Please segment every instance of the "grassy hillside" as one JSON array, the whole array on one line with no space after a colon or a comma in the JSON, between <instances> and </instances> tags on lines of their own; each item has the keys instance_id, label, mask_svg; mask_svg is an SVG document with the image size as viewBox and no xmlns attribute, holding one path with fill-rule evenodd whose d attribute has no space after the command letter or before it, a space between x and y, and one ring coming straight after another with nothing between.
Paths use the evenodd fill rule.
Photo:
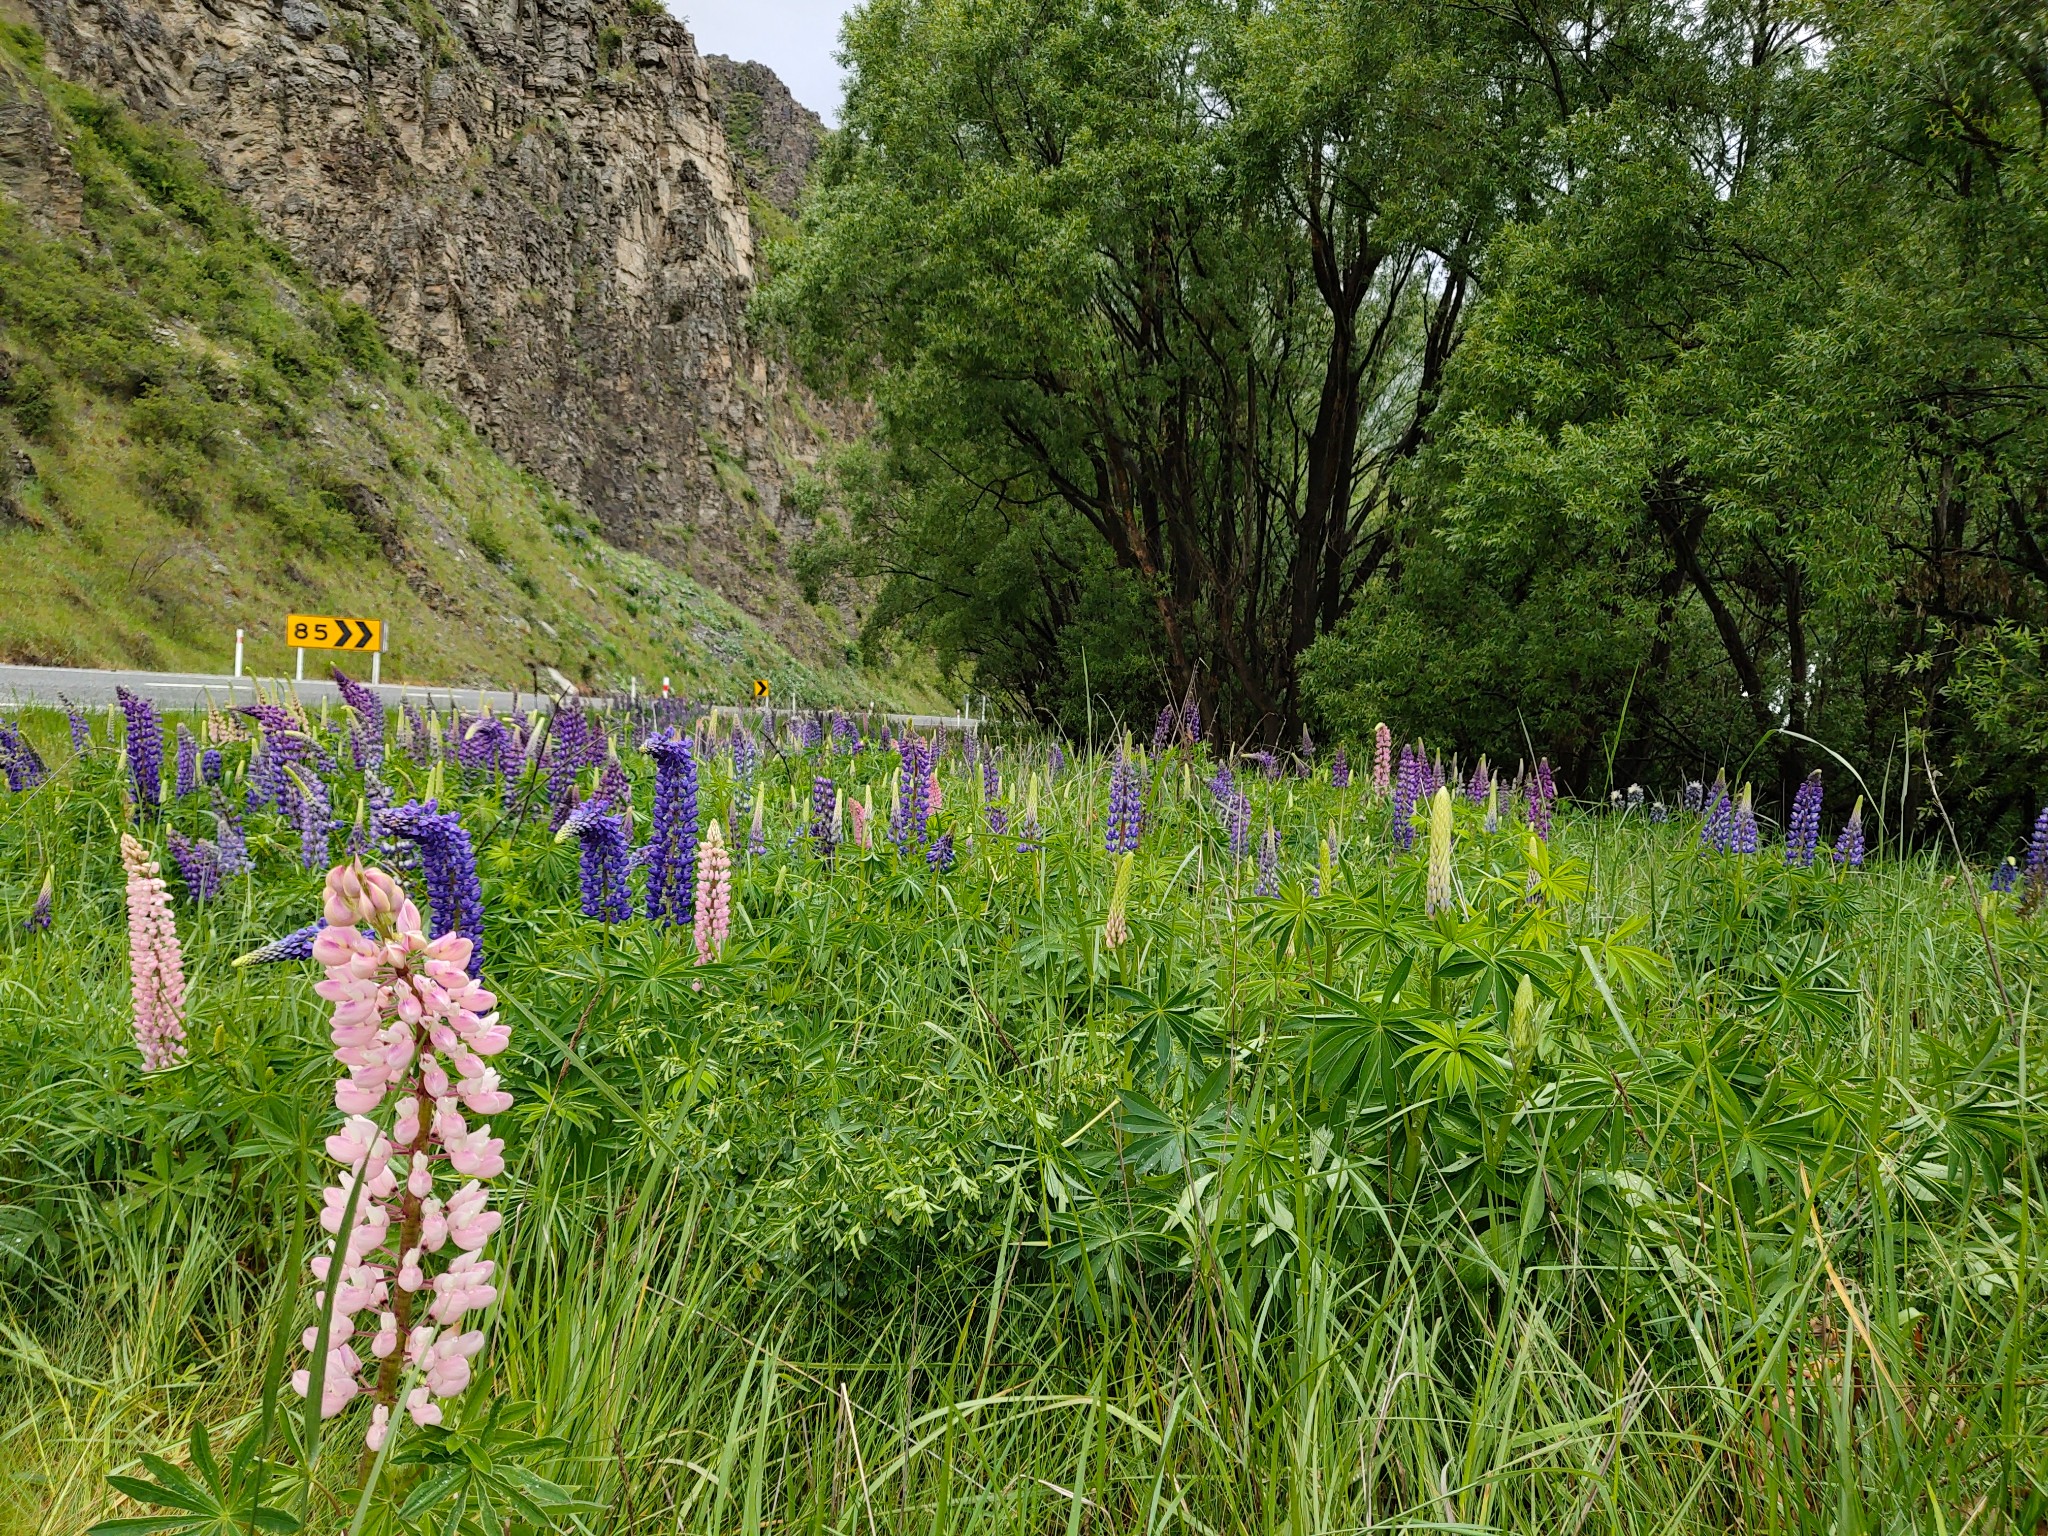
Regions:
<instances>
[{"instance_id":1,"label":"grassy hillside","mask_svg":"<svg viewBox=\"0 0 2048 1536\"><path fill-rule=\"evenodd\" d=\"M273 674L289 667L281 622L289 609L381 616L392 634L387 679L522 684L543 664L591 684L670 675L680 688L728 694L756 675L819 699L935 701L936 694L902 675L861 672L850 642L840 655L796 659L738 609L689 577L608 545L575 506L489 449L449 402L419 387L406 364L386 350L370 317L317 286L217 183L188 146L49 72L35 31L0 19L0 116L27 127L0 158L0 562L10 573L0 623L0 661L224 670L238 625L249 632L251 666Z\"/></svg>"}]
</instances>

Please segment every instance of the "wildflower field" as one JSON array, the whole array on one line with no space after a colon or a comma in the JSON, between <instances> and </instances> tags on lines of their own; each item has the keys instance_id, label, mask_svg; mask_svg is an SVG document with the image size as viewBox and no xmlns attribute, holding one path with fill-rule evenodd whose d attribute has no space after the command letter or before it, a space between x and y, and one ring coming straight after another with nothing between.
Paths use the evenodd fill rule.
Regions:
<instances>
[{"instance_id":1,"label":"wildflower field","mask_svg":"<svg viewBox=\"0 0 2048 1536\"><path fill-rule=\"evenodd\" d=\"M1146 741L900 736L879 721L650 706L519 719L384 712L364 693L353 709L161 717L140 699L103 718L32 711L0 729L0 1529L51 1532L840 1532L1845 1531L2036 1531L2048 1514L2048 1333L2034 1286L2048 839L1971 868L1932 815L1900 835L1900 779L1809 778L1782 828L1764 823L1740 777L1574 800L1541 762L1501 775L1380 736L1327 756L1219 755L1174 711Z\"/></svg>"}]
</instances>

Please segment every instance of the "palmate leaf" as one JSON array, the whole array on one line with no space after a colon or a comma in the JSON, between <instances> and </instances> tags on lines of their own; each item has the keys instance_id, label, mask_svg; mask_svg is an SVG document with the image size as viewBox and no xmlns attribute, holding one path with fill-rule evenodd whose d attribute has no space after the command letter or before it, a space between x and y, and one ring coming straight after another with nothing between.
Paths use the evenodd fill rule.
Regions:
<instances>
[{"instance_id":1,"label":"palmate leaf","mask_svg":"<svg viewBox=\"0 0 2048 1536\"><path fill-rule=\"evenodd\" d=\"M1308 1069L1317 1087L1326 1093L1344 1095L1363 1083L1391 1084L1397 1065L1418 1036L1418 1013L1400 1002L1400 994L1413 965L1413 956L1404 954L1392 971L1377 1000L1362 999L1333 986L1311 982L1324 1007L1301 1018L1307 1028L1295 1044L1295 1055Z\"/></svg>"},{"instance_id":2,"label":"palmate leaf","mask_svg":"<svg viewBox=\"0 0 2048 1536\"><path fill-rule=\"evenodd\" d=\"M1195 982L1175 988L1163 971L1148 992L1116 984L1109 988L1110 995L1133 1020L1119 1040L1135 1069L1142 1058L1157 1062L1156 1081L1164 1082L1177 1059L1184 1059L1197 1068L1218 1048L1209 989Z\"/></svg>"},{"instance_id":3,"label":"palmate leaf","mask_svg":"<svg viewBox=\"0 0 2048 1536\"><path fill-rule=\"evenodd\" d=\"M1809 935L1755 964L1758 979L1743 986L1741 1001L1775 1037L1782 1039L1796 1029L1809 1041L1817 1031L1845 1025L1852 1019L1859 992L1840 975L1820 935Z\"/></svg>"}]
</instances>

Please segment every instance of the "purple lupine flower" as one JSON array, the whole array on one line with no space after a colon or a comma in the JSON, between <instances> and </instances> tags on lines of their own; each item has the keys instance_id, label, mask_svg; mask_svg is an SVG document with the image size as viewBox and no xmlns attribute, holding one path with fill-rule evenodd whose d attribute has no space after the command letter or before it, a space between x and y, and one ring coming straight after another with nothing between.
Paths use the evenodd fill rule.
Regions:
<instances>
[{"instance_id":1,"label":"purple lupine flower","mask_svg":"<svg viewBox=\"0 0 2048 1536\"><path fill-rule=\"evenodd\" d=\"M1277 830L1270 822L1260 841L1257 863L1258 871L1251 894L1260 897L1276 897L1279 889L1278 863L1279 859L1279 840Z\"/></svg>"},{"instance_id":2,"label":"purple lupine flower","mask_svg":"<svg viewBox=\"0 0 2048 1536\"><path fill-rule=\"evenodd\" d=\"M51 927L54 877L54 868L46 871L45 879L28 915L24 920L24 927L31 932L47 931Z\"/></svg>"},{"instance_id":3,"label":"purple lupine flower","mask_svg":"<svg viewBox=\"0 0 2048 1536\"><path fill-rule=\"evenodd\" d=\"M813 784L813 813L810 835L814 851L819 858L828 863L832 861L837 841L834 824L834 815L837 803L837 789L833 779L816 775Z\"/></svg>"},{"instance_id":4,"label":"purple lupine flower","mask_svg":"<svg viewBox=\"0 0 2048 1536\"><path fill-rule=\"evenodd\" d=\"M1001 802L992 800L986 804L986 814L988 829L992 835L1001 836L1007 832L1009 815L1008 808Z\"/></svg>"},{"instance_id":5,"label":"purple lupine flower","mask_svg":"<svg viewBox=\"0 0 2048 1536\"><path fill-rule=\"evenodd\" d=\"M851 755L858 753L861 747L860 731L853 721L842 712L834 710L831 730L834 750Z\"/></svg>"},{"instance_id":6,"label":"purple lupine flower","mask_svg":"<svg viewBox=\"0 0 2048 1536\"><path fill-rule=\"evenodd\" d=\"M641 747L656 763L655 793L646 861L648 872L644 909L649 920L686 928L693 924L698 823L698 773L688 740L672 732L650 736Z\"/></svg>"},{"instance_id":7,"label":"purple lupine flower","mask_svg":"<svg viewBox=\"0 0 2048 1536\"><path fill-rule=\"evenodd\" d=\"M606 801L600 797L582 803L567 819L561 832L577 836L579 843L579 877L582 915L606 923L624 922L631 914L631 898L628 877L630 854L626 817L606 811Z\"/></svg>"},{"instance_id":8,"label":"purple lupine flower","mask_svg":"<svg viewBox=\"0 0 2048 1536\"><path fill-rule=\"evenodd\" d=\"M1163 705L1157 717L1151 750L1155 757L1165 750L1170 738L1174 721L1174 711L1171 704Z\"/></svg>"},{"instance_id":9,"label":"purple lupine flower","mask_svg":"<svg viewBox=\"0 0 2048 1536\"><path fill-rule=\"evenodd\" d=\"M1788 823L1784 857L1786 864L1801 867L1810 867L1814 861L1818 842L1823 793L1821 770L1816 769L1808 775L1797 791Z\"/></svg>"},{"instance_id":10,"label":"purple lupine flower","mask_svg":"<svg viewBox=\"0 0 2048 1536\"><path fill-rule=\"evenodd\" d=\"M405 751L418 766L427 767L433 754L433 736L423 713L408 700L401 704L401 711L407 726Z\"/></svg>"},{"instance_id":11,"label":"purple lupine flower","mask_svg":"<svg viewBox=\"0 0 2048 1536\"><path fill-rule=\"evenodd\" d=\"M1700 779L1693 779L1686 782L1682 788L1680 798L1680 807L1683 812L1690 814L1699 814L1706 808L1706 788Z\"/></svg>"},{"instance_id":12,"label":"purple lupine flower","mask_svg":"<svg viewBox=\"0 0 2048 1536\"><path fill-rule=\"evenodd\" d=\"M898 742L901 771L897 804L892 813L889 836L900 850L907 846L921 846L927 841L930 810L929 797L933 750L929 745L907 734Z\"/></svg>"},{"instance_id":13,"label":"purple lupine flower","mask_svg":"<svg viewBox=\"0 0 2048 1536\"><path fill-rule=\"evenodd\" d=\"M2009 893L2018 887L2022 872L2016 859L2009 856L1998 865L1991 878L1990 888L1993 893L2002 894Z\"/></svg>"},{"instance_id":14,"label":"purple lupine flower","mask_svg":"<svg viewBox=\"0 0 2048 1536\"><path fill-rule=\"evenodd\" d=\"M1539 760L1535 776L1538 789L1546 802L1554 803L1559 796L1548 760L1545 756Z\"/></svg>"},{"instance_id":15,"label":"purple lupine flower","mask_svg":"<svg viewBox=\"0 0 2048 1536\"><path fill-rule=\"evenodd\" d=\"M1733 852L1743 855L1756 854L1760 845L1760 832L1749 789L1745 786L1735 812L1730 834L1730 845Z\"/></svg>"},{"instance_id":16,"label":"purple lupine flower","mask_svg":"<svg viewBox=\"0 0 2048 1536\"><path fill-rule=\"evenodd\" d=\"M1717 775L1700 833L1701 846L1717 851L1730 851L1732 847L1733 803L1729 796L1724 775Z\"/></svg>"},{"instance_id":17,"label":"purple lupine flower","mask_svg":"<svg viewBox=\"0 0 2048 1536\"><path fill-rule=\"evenodd\" d=\"M91 727L89 717L66 697L60 694L60 699L66 710L71 744L74 755L82 755L91 749Z\"/></svg>"},{"instance_id":18,"label":"purple lupine flower","mask_svg":"<svg viewBox=\"0 0 2048 1536\"><path fill-rule=\"evenodd\" d=\"M1189 745L1199 745L1202 740L1202 721L1198 701L1190 698L1185 709L1183 719L1183 729L1185 738Z\"/></svg>"},{"instance_id":19,"label":"purple lupine flower","mask_svg":"<svg viewBox=\"0 0 2048 1536\"><path fill-rule=\"evenodd\" d=\"M117 685L117 700L126 720L126 753L139 807L148 812L160 808L163 747L160 718L153 703Z\"/></svg>"},{"instance_id":20,"label":"purple lupine flower","mask_svg":"<svg viewBox=\"0 0 2048 1536\"><path fill-rule=\"evenodd\" d=\"M981 764L984 797L993 801L1000 793L1000 779L995 750L991 748L984 753Z\"/></svg>"},{"instance_id":21,"label":"purple lupine flower","mask_svg":"<svg viewBox=\"0 0 2048 1536\"><path fill-rule=\"evenodd\" d=\"M1277 779L1279 775L1279 764L1276 755L1269 750L1259 749L1245 755L1247 760L1257 765L1263 777L1269 780Z\"/></svg>"},{"instance_id":22,"label":"purple lupine flower","mask_svg":"<svg viewBox=\"0 0 2048 1536\"><path fill-rule=\"evenodd\" d=\"M2027 852L2025 871L2030 901L2037 905L2048 896L2048 807L2044 807L2034 825Z\"/></svg>"},{"instance_id":23,"label":"purple lupine flower","mask_svg":"<svg viewBox=\"0 0 2048 1536\"><path fill-rule=\"evenodd\" d=\"M218 747L207 747L202 751L200 761L200 776L202 783L210 787L218 786L222 779L224 767L223 754Z\"/></svg>"},{"instance_id":24,"label":"purple lupine flower","mask_svg":"<svg viewBox=\"0 0 2048 1536\"><path fill-rule=\"evenodd\" d=\"M797 727L798 742L800 749L806 751L815 750L823 743L823 729L816 715L806 715L799 720Z\"/></svg>"},{"instance_id":25,"label":"purple lupine flower","mask_svg":"<svg viewBox=\"0 0 2048 1536\"><path fill-rule=\"evenodd\" d=\"M286 770L286 775L295 792L291 802L291 818L300 833L302 869L325 869L330 863L331 835L336 826L329 789L313 762L303 762Z\"/></svg>"},{"instance_id":26,"label":"purple lupine flower","mask_svg":"<svg viewBox=\"0 0 2048 1536\"><path fill-rule=\"evenodd\" d=\"M1864 862L1865 844L1862 822L1862 802L1859 798L1834 845L1833 855L1836 865L1845 864L1852 868L1860 868Z\"/></svg>"},{"instance_id":27,"label":"purple lupine flower","mask_svg":"<svg viewBox=\"0 0 2048 1536\"><path fill-rule=\"evenodd\" d=\"M591 723L580 709L569 706L555 711L549 724L552 742L547 755L546 767L552 824L558 831L573 808L576 775L585 764L586 741L591 732Z\"/></svg>"},{"instance_id":28,"label":"purple lupine flower","mask_svg":"<svg viewBox=\"0 0 2048 1536\"><path fill-rule=\"evenodd\" d=\"M1548 843L1552 829L1552 797L1543 793L1546 776L1539 767L1539 774L1531 778L1527 788L1527 817L1529 825L1539 838Z\"/></svg>"},{"instance_id":29,"label":"purple lupine flower","mask_svg":"<svg viewBox=\"0 0 2048 1536\"><path fill-rule=\"evenodd\" d=\"M954 838L950 829L941 833L926 854L927 865L935 872L941 874L951 871L955 861Z\"/></svg>"},{"instance_id":30,"label":"purple lupine flower","mask_svg":"<svg viewBox=\"0 0 2048 1536\"><path fill-rule=\"evenodd\" d=\"M1055 779L1063 772L1065 758L1060 743L1056 741L1050 744L1048 752L1048 781Z\"/></svg>"},{"instance_id":31,"label":"purple lupine flower","mask_svg":"<svg viewBox=\"0 0 2048 1536\"><path fill-rule=\"evenodd\" d=\"M332 680L353 715L350 740L354 766L363 771L373 771L381 767L384 758L386 721L382 701L373 689L346 676L339 666L332 667Z\"/></svg>"},{"instance_id":32,"label":"purple lupine flower","mask_svg":"<svg viewBox=\"0 0 2048 1536\"><path fill-rule=\"evenodd\" d=\"M393 808L383 816L384 829L393 837L412 843L419 850L422 879L428 899L430 932L435 938L454 931L470 939L473 948L467 969L472 978L481 974L484 913L473 845L456 812L441 810L435 800L408 802Z\"/></svg>"},{"instance_id":33,"label":"purple lupine flower","mask_svg":"<svg viewBox=\"0 0 2048 1536\"><path fill-rule=\"evenodd\" d=\"M1234 864L1242 862L1248 853L1251 808L1248 796L1240 790L1233 789L1228 792L1228 803L1225 820L1231 856Z\"/></svg>"},{"instance_id":34,"label":"purple lupine flower","mask_svg":"<svg viewBox=\"0 0 2048 1536\"><path fill-rule=\"evenodd\" d=\"M1391 835L1396 846L1405 851L1413 847L1416 835L1412 820L1414 809L1421 797L1424 769L1420 759L1412 747L1403 744L1393 790Z\"/></svg>"},{"instance_id":35,"label":"purple lupine flower","mask_svg":"<svg viewBox=\"0 0 2048 1536\"><path fill-rule=\"evenodd\" d=\"M758 745L752 735L744 726L735 724L731 738L731 752L734 778L742 783L751 781L758 767L760 755Z\"/></svg>"},{"instance_id":36,"label":"purple lupine flower","mask_svg":"<svg viewBox=\"0 0 2048 1536\"><path fill-rule=\"evenodd\" d=\"M1639 812L1643 810L1645 803L1645 791L1639 783L1631 783L1627 789L1625 800L1627 810L1634 812Z\"/></svg>"},{"instance_id":37,"label":"purple lupine flower","mask_svg":"<svg viewBox=\"0 0 2048 1536\"><path fill-rule=\"evenodd\" d=\"M1227 763L1219 762L1215 773L1207 783L1219 815L1226 815L1234 788L1233 775Z\"/></svg>"},{"instance_id":38,"label":"purple lupine flower","mask_svg":"<svg viewBox=\"0 0 2048 1536\"><path fill-rule=\"evenodd\" d=\"M216 836L217 859L222 875L228 877L249 872L254 866L248 852L245 833L239 817L216 788L212 794Z\"/></svg>"},{"instance_id":39,"label":"purple lupine flower","mask_svg":"<svg viewBox=\"0 0 2048 1536\"><path fill-rule=\"evenodd\" d=\"M1345 747L1341 744L1336 748L1333 758L1331 770L1331 779L1333 787L1342 789L1350 787L1351 771Z\"/></svg>"},{"instance_id":40,"label":"purple lupine flower","mask_svg":"<svg viewBox=\"0 0 2048 1536\"><path fill-rule=\"evenodd\" d=\"M1119 754L1112 771L1109 806L1105 835L1105 849L1112 855L1137 851L1143 822L1143 806L1136 767L1126 758Z\"/></svg>"},{"instance_id":41,"label":"purple lupine flower","mask_svg":"<svg viewBox=\"0 0 2048 1536\"><path fill-rule=\"evenodd\" d=\"M1483 756L1476 765L1466 787L1466 796L1469 802L1476 805L1485 804L1491 785L1491 776L1486 761Z\"/></svg>"},{"instance_id":42,"label":"purple lupine flower","mask_svg":"<svg viewBox=\"0 0 2048 1536\"><path fill-rule=\"evenodd\" d=\"M16 722L0 721L0 773L4 773L10 792L19 793L35 787L47 778L46 766Z\"/></svg>"},{"instance_id":43,"label":"purple lupine flower","mask_svg":"<svg viewBox=\"0 0 2048 1536\"><path fill-rule=\"evenodd\" d=\"M273 963L311 958L314 943L327 924L324 917L269 942L242 956L234 962L238 966Z\"/></svg>"},{"instance_id":44,"label":"purple lupine flower","mask_svg":"<svg viewBox=\"0 0 2048 1536\"><path fill-rule=\"evenodd\" d=\"M173 827L167 834L167 842L189 899L196 904L205 904L219 895L222 879L217 846L210 840L189 838Z\"/></svg>"},{"instance_id":45,"label":"purple lupine flower","mask_svg":"<svg viewBox=\"0 0 2048 1536\"><path fill-rule=\"evenodd\" d=\"M1667 823L1670 817L1670 808L1660 799L1650 803L1647 814L1648 820L1653 824L1661 825Z\"/></svg>"},{"instance_id":46,"label":"purple lupine flower","mask_svg":"<svg viewBox=\"0 0 2048 1536\"><path fill-rule=\"evenodd\" d=\"M180 722L175 728L174 795L180 799L197 791L198 785L198 743L186 726Z\"/></svg>"}]
</instances>

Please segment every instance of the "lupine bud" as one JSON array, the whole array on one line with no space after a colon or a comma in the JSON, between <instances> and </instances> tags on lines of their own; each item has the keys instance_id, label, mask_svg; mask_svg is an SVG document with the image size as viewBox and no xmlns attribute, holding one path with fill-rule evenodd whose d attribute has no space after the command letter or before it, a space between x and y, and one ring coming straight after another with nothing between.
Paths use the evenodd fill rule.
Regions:
<instances>
[{"instance_id":1,"label":"lupine bud","mask_svg":"<svg viewBox=\"0 0 2048 1536\"><path fill-rule=\"evenodd\" d=\"M1448 787L1439 787L1433 796L1429 824L1429 840L1425 912L1430 915L1452 907L1452 804Z\"/></svg>"},{"instance_id":2,"label":"lupine bud","mask_svg":"<svg viewBox=\"0 0 2048 1536\"><path fill-rule=\"evenodd\" d=\"M1849 820L1844 826L1834 846L1833 855L1836 865L1846 864L1851 868L1860 868L1864 859L1865 849L1862 822L1863 799L1859 796L1854 804ZM2044 819L2048 819L2048 812L2044 812Z\"/></svg>"}]
</instances>

